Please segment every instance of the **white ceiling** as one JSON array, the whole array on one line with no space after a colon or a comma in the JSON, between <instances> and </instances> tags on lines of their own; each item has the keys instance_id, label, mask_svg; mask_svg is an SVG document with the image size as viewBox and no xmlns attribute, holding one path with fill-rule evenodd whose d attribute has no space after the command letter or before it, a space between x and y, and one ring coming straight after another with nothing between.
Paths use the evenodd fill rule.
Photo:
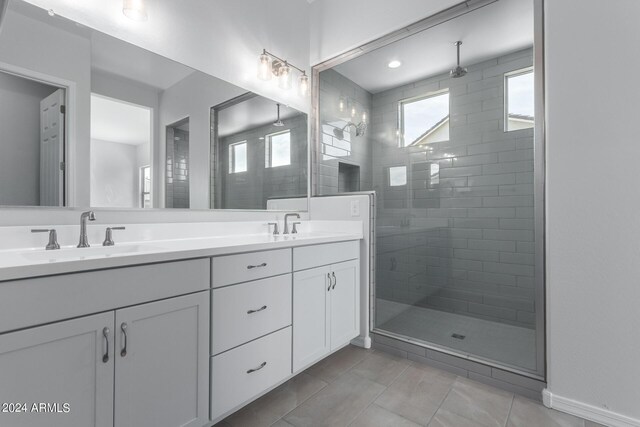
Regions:
<instances>
[{"instance_id":1,"label":"white ceiling","mask_svg":"<svg viewBox=\"0 0 640 427\"><path fill-rule=\"evenodd\" d=\"M376 93L448 71L456 65L456 53L454 43L458 40L464 41L461 47L461 66L465 66L533 45L533 0L500 0L482 8L366 54L337 66L333 68L371 93ZM391 70L387 65L392 60L402 61L402 66Z\"/></svg>"},{"instance_id":2,"label":"white ceiling","mask_svg":"<svg viewBox=\"0 0 640 427\"><path fill-rule=\"evenodd\" d=\"M134 105L125 103L96 95L91 95L91 139L94 139L132 145L138 145L151 142L151 113L149 109Z\"/></svg>"},{"instance_id":3,"label":"white ceiling","mask_svg":"<svg viewBox=\"0 0 640 427\"><path fill-rule=\"evenodd\" d=\"M244 101L219 111L218 116L218 133L219 137L223 137L235 134L243 131L272 123L277 119L277 109L275 101L260 96L256 96ZM280 111L281 120L286 123L286 119L299 115L301 112L290 107L281 104Z\"/></svg>"}]
</instances>

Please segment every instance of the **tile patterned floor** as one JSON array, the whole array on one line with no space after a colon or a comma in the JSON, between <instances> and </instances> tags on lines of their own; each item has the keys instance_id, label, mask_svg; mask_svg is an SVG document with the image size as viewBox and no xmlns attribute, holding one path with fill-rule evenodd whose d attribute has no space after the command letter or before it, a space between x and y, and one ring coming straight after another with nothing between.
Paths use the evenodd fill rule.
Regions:
<instances>
[{"instance_id":1,"label":"tile patterned floor","mask_svg":"<svg viewBox=\"0 0 640 427\"><path fill-rule=\"evenodd\" d=\"M313 366L264 396L217 424L218 427L318 427L322 426L341 427L414 427L418 426L445 427L598 427L598 424L546 408L534 401L425 365L403 359L378 351L348 346Z\"/></svg>"}]
</instances>

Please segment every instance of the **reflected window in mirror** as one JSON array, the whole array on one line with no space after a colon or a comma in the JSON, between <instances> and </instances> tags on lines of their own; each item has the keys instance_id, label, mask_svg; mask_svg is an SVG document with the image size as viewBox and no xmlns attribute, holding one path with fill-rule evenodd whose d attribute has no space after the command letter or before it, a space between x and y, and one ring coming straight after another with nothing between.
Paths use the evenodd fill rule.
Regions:
<instances>
[{"instance_id":1,"label":"reflected window in mirror","mask_svg":"<svg viewBox=\"0 0 640 427\"><path fill-rule=\"evenodd\" d=\"M140 182L141 194L140 193L141 206L143 208L152 208L151 199L151 167L147 165L148 166L143 166L140 170L140 176L141 184Z\"/></svg>"},{"instance_id":2,"label":"reflected window in mirror","mask_svg":"<svg viewBox=\"0 0 640 427\"><path fill-rule=\"evenodd\" d=\"M449 140L449 91L445 90L420 97L403 100L399 102L399 110L400 136L401 134L400 147L420 146Z\"/></svg>"},{"instance_id":3,"label":"reflected window in mirror","mask_svg":"<svg viewBox=\"0 0 640 427\"><path fill-rule=\"evenodd\" d=\"M229 173L239 173L247 171L247 141L231 144L229 147Z\"/></svg>"},{"instance_id":4,"label":"reflected window in mirror","mask_svg":"<svg viewBox=\"0 0 640 427\"><path fill-rule=\"evenodd\" d=\"M533 128L534 124L534 73L532 68L530 67L524 69L518 70L505 74L505 111L506 115L505 119L506 127L505 131L511 131L523 129Z\"/></svg>"},{"instance_id":5,"label":"reflected window in mirror","mask_svg":"<svg viewBox=\"0 0 640 427\"><path fill-rule=\"evenodd\" d=\"M269 168L273 167L286 166L291 164L291 132L288 130L272 134L266 136L265 159L265 167Z\"/></svg>"}]
</instances>

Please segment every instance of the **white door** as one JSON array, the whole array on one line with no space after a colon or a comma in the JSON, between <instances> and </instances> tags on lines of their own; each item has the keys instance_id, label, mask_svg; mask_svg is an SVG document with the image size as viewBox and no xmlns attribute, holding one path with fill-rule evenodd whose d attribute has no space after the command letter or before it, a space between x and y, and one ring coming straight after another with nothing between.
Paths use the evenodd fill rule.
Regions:
<instances>
[{"instance_id":1,"label":"white door","mask_svg":"<svg viewBox=\"0 0 640 427\"><path fill-rule=\"evenodd\" d=\"M41 101L40 106L41 117L40 124L40 206L62 206L64 202L64 171L61 166L64 159L64 140L65 132L64 105L65 93L64 89L59 89Z\"/></svg>"},{"instance_id":2,"label":"white door","mask_svg":"<svg viewBox=\"0 0 640 427\"><path fill-rule=\"evenodd\" d=\"M146 426L160 427L193 426L201 427L207 423L209 412L208 407L209 379L208 367L209 351L209 291L141 305L116 311L115 418L115 427Z\"/></svg>"},{"instance_id":3,"label":"white door","mask_svg":"<svg viewBox=\"0 0 640 427\"><path fill-rule=\"evenodd\" d=\"M100 314L28 329L0 336L0 404L14 405L6 408L9 412L4 412L0 407L0 425L19 427L41 426L56 427L104 427L113 427L113 383L114 355L113 338L114 312ZM26 404L26 413L15 413L17 402ZM40 408L40 403L51 404Z\"/></svg>"},{"instance_id":4,"label":"white door","mask_svg":"<svg viewBox=\"0 0 640 427\"><path fill-rule=\"evenodd\" d=\"M293 369L294 373L325 356L330 351L329 320L329 301L330 271L328 267L321 267L294 273L293 284Z\"/></svg>"},{"instance_id":5,"label":"white door","mask_svg":"<svg viewBox=\"0 0 640 427\"><path fill-rule=\"evenodd\" d=\"M331 351L346 344L359 335L359 264L358 259L337 264L331 265L331 275L333 283L330 294L331 298L331 313L330 317L331 321Z\"/></svg>"}]
</instances>

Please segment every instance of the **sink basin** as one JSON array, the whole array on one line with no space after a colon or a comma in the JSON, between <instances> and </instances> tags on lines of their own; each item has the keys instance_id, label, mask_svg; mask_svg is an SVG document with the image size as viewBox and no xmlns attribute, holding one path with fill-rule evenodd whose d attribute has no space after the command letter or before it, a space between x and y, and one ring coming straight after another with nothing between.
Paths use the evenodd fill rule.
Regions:
<instances>
[{"instance_id":1,"label":"sink basin","mask_svg":"<svg viewBox=\"0 0 640 427\"><path fill-rule=\"evenodd\" d=\"M115 245L117 246L106 247L100 246L85 248L65 248L58 250L37 250L22 252L20 255L24 258L31 261L45 261L54 262L58 261L79 260L95 258L105 258L113 256L157 251L163 249L158 247L146 245Z\"/></svg>"}]
</instances>

